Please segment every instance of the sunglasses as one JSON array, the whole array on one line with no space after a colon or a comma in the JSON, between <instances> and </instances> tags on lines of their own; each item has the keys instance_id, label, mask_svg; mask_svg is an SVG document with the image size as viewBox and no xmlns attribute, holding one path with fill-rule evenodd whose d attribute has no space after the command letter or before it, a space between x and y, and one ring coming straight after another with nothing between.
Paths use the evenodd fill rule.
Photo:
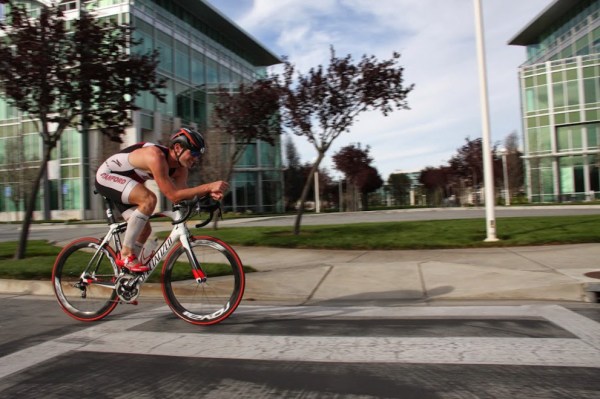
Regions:
<instances>
[{"instance_id":1,"label":"sunglasses","mask_svg":"<svg viewBox=\"0 0 600 399\"><path fill-rule=\"evenodd\" d=\"M197 158L199 158L204 152L204 150L202 150L190 149L190 154L191 152L192 157Z\"/></svg>"}]
</instances>

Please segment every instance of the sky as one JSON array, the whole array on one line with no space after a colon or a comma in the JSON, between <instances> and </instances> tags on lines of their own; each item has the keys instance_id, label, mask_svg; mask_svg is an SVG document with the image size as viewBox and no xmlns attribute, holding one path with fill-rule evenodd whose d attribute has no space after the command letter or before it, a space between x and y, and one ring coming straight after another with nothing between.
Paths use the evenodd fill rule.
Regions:
<instances>
[{"instance_id":1,"label":"sky","mask_svg":"<svg viewBox=\"0 0 600 399\"><path fill-rule=\"evenodd\" d=\"M357 63L364 54L373 55L380 60L390 59L395 51L402 54L398 64L404 68L404 83L416 85L407 98L410 110L397 110L385 117L377 111L360 114L348 133L344 133L335 140L321 166L327 168L333 177L340 177L330 158L344 146L360 143L363 148L369 146L373 164L385 181L391 173L417 171L429 166L444 166L468 138L472 140L483 136L480 76L477 55L474 0L206 0L213 6L277 56L285 56L304 74L312 67L328 65L331 45L339 58L350 54ZM526 47L508 45L509 41L555 0L481 0L482 7L491 143L502 143L509 133L516 132L522 137L518 75L518 67L525 61ZM316 159L317 151L305 138L292 136L303 163Z\"/></svg>"}]
</instances>

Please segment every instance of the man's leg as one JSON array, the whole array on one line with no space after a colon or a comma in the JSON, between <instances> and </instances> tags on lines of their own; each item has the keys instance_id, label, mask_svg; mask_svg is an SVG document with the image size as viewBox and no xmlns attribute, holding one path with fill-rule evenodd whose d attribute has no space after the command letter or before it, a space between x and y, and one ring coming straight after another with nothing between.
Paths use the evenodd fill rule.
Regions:
<instances>
[{"instance_id":1,"label":"man's leg","mask_svg":"<svg viewBox=\"0 0 600 399\"><path fill-rule=\"evenodd\" d=\"M144 243L152 231L148 219L153 212L156 205L156 196L141 183L127 176L115 174L108 168L107 163L103 163L99 168L96 175L96 189L104 196L114 201L117 207L127 221L128 225L123 242L123 247L119 256L118 263L120 267L130 264L132 271L144 271L135 260Z\"/></svg>"},{"instance_id":2,"label":"man's leg","mask_svg":"<svg viewBox=\"0 0 600 399\"><path fill-rule=\"evenodd\" d=\"M143 244L151 233L151 228L148 221L149 217L154 211L157 201L156 195L141 184L137 184L131 191L128 198L128 203L137 205L137 207L132 213L127 216L128 221L128 225L123 242L123 246L121 254L122 259L133 254L136 242Z\"/></svg>"}]
</instances>

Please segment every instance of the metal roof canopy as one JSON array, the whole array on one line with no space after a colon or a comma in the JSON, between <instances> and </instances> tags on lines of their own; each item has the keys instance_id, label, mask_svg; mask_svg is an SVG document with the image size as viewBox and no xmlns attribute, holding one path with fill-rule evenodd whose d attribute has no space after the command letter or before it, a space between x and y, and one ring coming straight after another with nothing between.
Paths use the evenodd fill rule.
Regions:
<instances>
[{"instance_id":1,"label":"metal roof canopy","mask_svg":"<svg viewBox=\"0 0 600 399\"><path fill-rule=\"evenodd\" d=\"M539 14L522 30L507 43L511 45L520 45L524 46L539 43L539 37L542 32L564 15L571 9L579 3L579 0L557 0L552 4L550 5Z\"/></svg>"},{"instance_id":2,"label":"metal roof canopy","mask_svg":"<svg viewBox=\"0 0 600 399\"><path fill-rule=\"evenodd\" d=\"M241 56L249 61L256 66L267 66L279 64L283 62L280 58L276 56L271 52L257 40L245 31L215 8L203 0L172 0L172 2L189 12L189 13L220 34L229 41L246 50Z\"/></svg>"}]
</instances>

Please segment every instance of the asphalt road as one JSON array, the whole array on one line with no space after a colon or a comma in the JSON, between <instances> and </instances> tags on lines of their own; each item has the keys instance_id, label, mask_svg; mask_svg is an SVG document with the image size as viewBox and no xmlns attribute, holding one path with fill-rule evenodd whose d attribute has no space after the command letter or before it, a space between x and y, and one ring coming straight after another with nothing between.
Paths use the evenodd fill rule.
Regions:
<instances>
[{"instance_id":1,"label":"asphalt road","mask_svg":"<svg viewBox=\"0 0 600 399\"><path fill-rule=\"evenodd\" d=\"M67 317L52 298L25 296L0 296L0 397L23 399L45 397L69 398L106 397L178 398L183 397L232 398L513 398L597 398L600 394L600 308L591 304L541 304L494 306L303 307L241 306L233 316L219 325L204 328L188 324L174 317L161 301L142 299L139 306L121 305L105 320L90 324L78 322Z\"/></svg>"},{"instance_id":2,"label":"asphalt road","mask_svg":"<svg viewBox=\"0 0 600 399\"><path fill-rule=\"evenodd\" d=\"M28 240L43 240L59 242L64 241L70 241L80 237L89 236L97 237L103 235L108 231L106 225L99 224L95 225L69 225L57 223L58 224L33 224L30 229L29 233ZM20 236L21 229L21 225L14 225L0 224L0 242L13 241L18 241Z\"/></svg>"}]
</instances>

